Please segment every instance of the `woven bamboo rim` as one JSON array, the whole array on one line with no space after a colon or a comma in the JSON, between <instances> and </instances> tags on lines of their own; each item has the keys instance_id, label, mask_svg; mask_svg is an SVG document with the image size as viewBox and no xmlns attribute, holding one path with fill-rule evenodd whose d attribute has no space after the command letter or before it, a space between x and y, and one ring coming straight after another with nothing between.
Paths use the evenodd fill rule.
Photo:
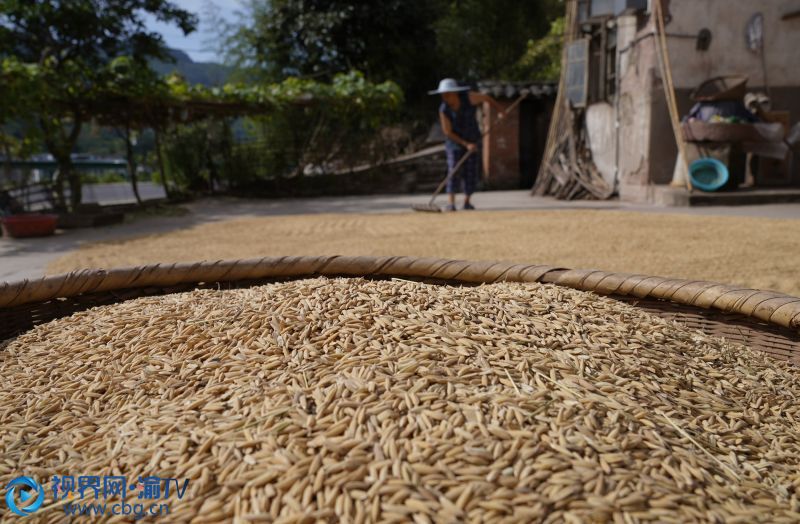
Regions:
<instances>
[{"instance_id":1,"label":"woven bamboo rim","mask_svg":"<svg viewBox=\"0 0 800 524\"><path fill-rule=\"evenodd\" d=\"M93 293L154 286L165 287L188 283L211 282L232 282L246 280L294 278L318 276L356 276L382 278L397 277L446 280L457 283L474 284L501 282L533 282L550 283L600 294L664 300L687 306L743 315L770 324L796 331L800 328L800 298L774 292L749 289L715 283L591 270L564 269L552 266L407 257L363 257L323 256L319 257L272 257L242 260L155 265L107 270L87 269L60 275L0 284L0 309Z\"/></svg>"}]
</instances>

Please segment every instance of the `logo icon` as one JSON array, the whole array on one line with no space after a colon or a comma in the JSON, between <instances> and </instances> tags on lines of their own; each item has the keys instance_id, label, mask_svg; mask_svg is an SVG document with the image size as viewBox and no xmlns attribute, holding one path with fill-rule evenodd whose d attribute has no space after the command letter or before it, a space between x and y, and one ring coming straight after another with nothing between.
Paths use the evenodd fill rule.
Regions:
<instances>
[{"instance_id":1,"label":"logo icon","mask_svg":"<svg viewBox=\"0 0 800 524\"><path fill-rule=\"evenodd\" d=\"M10 482L6 487L6 494L5 498L7 506L11 511L20 516L27 516L33 513L40 508L44 500L44 489L32 477L20 476Z\"/></svg>"}]
</instances>

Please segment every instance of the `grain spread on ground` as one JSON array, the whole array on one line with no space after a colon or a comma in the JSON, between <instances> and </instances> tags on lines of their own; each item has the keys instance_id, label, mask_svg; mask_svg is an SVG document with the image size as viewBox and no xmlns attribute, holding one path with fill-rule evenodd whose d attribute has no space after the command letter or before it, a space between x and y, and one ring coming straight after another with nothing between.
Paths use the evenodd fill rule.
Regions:
<instances>
[{"instance_id":1,"label":"grain spread on ground","mask_svg":"<svg viewBox=\"0 0 800 524\"><path fill-rule=\"evenodd\" d=\"M799 381L796 368L719 339L708 337L607 298L549 285L504 283L474 287L447 287L402 281L320 278L234 290L207 290L138 299L85 311L45 324L0 345L0 485L22 473L46 480L59 472L190 478L189 490L181 500L171 499L169 522L275 521L412 522L634 522L638 521L795 522L800 518L797 490L800 485ZM28 521L61 521L65 512L48 503Z\"/></svg>"},{"instance_id":2,"label":"grain spread on ground","mask_svg":"<svg viewBox=\"0 0 800 524\"><path fill-rule=\"evenodd\" d=\"M115 268L160 263L208 261L276 256L406 256L514 262L580 269L601 269L607 271L709 281L800 296L797 261L800 256L800 220L726 216L708 216L588 210L484 211L473 213L323 214L253 217L204 223L208 218L199 213L169 232L83 245L48 265L48 275L88 268Z\"/></svg>"}]
</instances>

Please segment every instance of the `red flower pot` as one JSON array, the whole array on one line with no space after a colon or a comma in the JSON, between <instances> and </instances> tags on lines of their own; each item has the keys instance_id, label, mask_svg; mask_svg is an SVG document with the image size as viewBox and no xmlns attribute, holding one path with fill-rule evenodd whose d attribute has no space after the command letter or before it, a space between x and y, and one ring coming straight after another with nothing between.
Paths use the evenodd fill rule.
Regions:
<instances>
[{"instance_id":1,"label":"red flower pot","mask_svg":"<svg viewBox=\"0 0 800 524\"><path fill-rule=\"evenodd\" d=\"M27 214L25 215L13 215L0 219L2 226L4 235L16 238L47 236L54 234L57 224L58 216L51 214Z\"/></svg>"}]
</instances>

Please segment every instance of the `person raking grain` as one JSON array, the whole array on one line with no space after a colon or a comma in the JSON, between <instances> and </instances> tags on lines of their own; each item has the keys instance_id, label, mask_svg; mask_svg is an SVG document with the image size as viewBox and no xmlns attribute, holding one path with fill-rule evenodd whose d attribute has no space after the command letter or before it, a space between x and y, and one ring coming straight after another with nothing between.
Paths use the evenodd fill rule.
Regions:
<instances>
[{"instance_id":1,"label":"person raking grain","mask_svg":"<svg viewBox=\"0 0 800 524\"><path fill-rule=\"evenodd\" d=\"M456 173L448 180L446 189L449 197L448 211L456 211L455 198L459 185L465 195L463 210L474 210L471 197L475 190L480 176L480 167L481 163L480 148L481 133L476 115L478 105L487 102L498 111L498 118L503 118L503 107L490 96L473 91L469 87L461 86L453 79L445 78L439 84L438 89L429 92L429 94L441 94L442 102L439 111L440 124L446 139L446 151L448 170L452 170L464 154L471 154L458 173Z\"/></svg>"}]
</instances>

